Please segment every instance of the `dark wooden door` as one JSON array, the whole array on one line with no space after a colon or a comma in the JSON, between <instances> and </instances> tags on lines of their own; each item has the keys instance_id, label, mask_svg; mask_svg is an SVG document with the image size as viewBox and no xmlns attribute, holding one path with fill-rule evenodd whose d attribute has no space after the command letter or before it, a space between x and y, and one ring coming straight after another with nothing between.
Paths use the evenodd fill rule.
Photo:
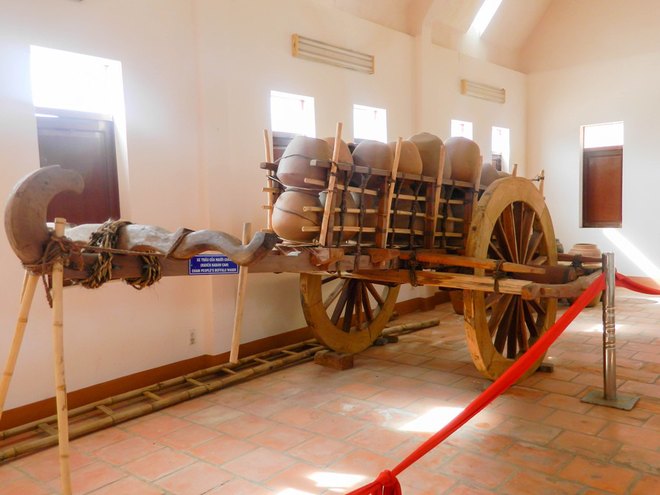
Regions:
<instances>
[{"instance_id":1,"label":"dark wooden door","mask_svg":"<svg viewBox=\"0 0 660 495\"><path fill-rule=\"evenodd\" d=\"M56 217L63 217L70 223L100 223L110 218L119 219L120 213L114 131L114 126L111 120L92 118L84 114L72 117L68 111L66 115L48 110L47 113L58 117L37 116L38 140L41 167L58 164L64 168L77 170L83 177L86 186L82 194L62 193L55 197L49 207L47 220L51 221Z\"/></svg>"},{"instance_id":2,"label":"dark wooden door","mask_svg":"<svg viewBox=\"0 0 660 495\"><path fill-rule=\"evenodd\" d=\"M587 149L583 150L583 227L622 227L622 158L623 148L619 146Z\"/></svg>"}]
</instances>

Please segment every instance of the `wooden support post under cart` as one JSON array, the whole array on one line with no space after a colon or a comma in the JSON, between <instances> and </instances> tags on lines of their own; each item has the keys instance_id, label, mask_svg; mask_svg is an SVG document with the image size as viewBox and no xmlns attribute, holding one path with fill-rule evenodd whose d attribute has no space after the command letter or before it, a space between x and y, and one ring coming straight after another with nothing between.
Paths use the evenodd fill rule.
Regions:
<instances>
[{"instance_id":1,"label":"wooden support post under cart","mask_svg":"<svg viewBox=\"0 0 660 495\"><path fill-rule=\"evenodd\" d=\"M53 333L54 361L58 434L60 472L62 493L68 495L72 493L70 466L70 460L67 394L66 390L63 339L63 261L60 255L55 261L52 270L52 329ZM56 238L64 236L65 221L63 218L56 218L54 234Z\"/></svg>"},{"instance_id":2,"label":"wooden support post under cart","mask_svg":"<svg viewBox=\"0 0 660 495\"><path fill-rule=\"evenodd\" d=\"M239 272L235 311L231 346L230 359L230 363L238 363L240 342L243 315L246 289L248 270L248 266L239 266ZM246 245L249 243L251 235L251 223L243 223L242 244Z\"/></svg>"}]
</instances>

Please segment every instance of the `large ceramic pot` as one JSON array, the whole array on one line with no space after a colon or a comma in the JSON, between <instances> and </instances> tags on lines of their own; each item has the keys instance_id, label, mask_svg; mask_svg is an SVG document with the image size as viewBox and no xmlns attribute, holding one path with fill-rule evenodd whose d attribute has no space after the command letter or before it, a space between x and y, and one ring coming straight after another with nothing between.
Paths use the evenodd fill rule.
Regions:
<instances>
[{"instance_id":1,"label":"large ceramic pot","mask_svg":"<svg viewBox=\"0 0 660 495\"><path fill-rule=\"evenodd\" d=\"M480 184L483 186L488 187L491 183L500 178L498 171L491 163L485 163L482 167L480 180Z\"/></svg>"},{"instance_id":2,"label":"large ceramic pot","mask_svg":"<svg viewBox=\"0 0 660 495\"><path fill-rule=\"evenodd\" d=\"M481 167L481 156L479 147L475 141L462 137L451 137L445 142L446 152L451 165L451 179L474 183L478 172Z\"/></svg>"},{"instance_id":3,"label":"large ceramic pot","mask_svg":"<svg viewBox=\"0 0 660 495\"><path fill-rule=\"evenodd\" d=\"M571 248L567 254L574 256L579 255L586 257L601 258L601 252L596 244L588 243L575 243Z\"/></svg>"},{"instance_id":4,"label":"large ceramic pot","mask_svg":"<svg viewBox=\"0 0 660 495\"><path fill-rule=\"evenodd\" d=\"M399 163L397 171L400 172L421 175L423 171L423 163L418 149L416 145L410 141L402 141ZM394 157L395 155L397 143L392 141L389 145L393 155Z\"/></svg>"},{"instance_id":5,"label":"large ceramic pot","mask_svg":"<svg viewBox=\"0 0 660 495\"><path fill-rule=\"evenodd\" d=\"M339 156L338 160L340 163L353 164L353 160L351 152L347 143L342 140L340 141ZM332 157L334 150L335 137L327 137L323 140L327 142L329 148L329 152L331 157Z\"/></svg>"},{"instance_id":6,"label":"large ceramic pot","mask_svg":"<svg viewBox=\"0 0 660 495\"><path fill-rule=\"evenodd\" d=\"M313 167L309 164L313 159L330 161L331 156L328 144L325 140L302 136L295 136L286 148L279 163L277 171L277 177L286 187L308 188L322 190L324 186L305 183L304 179L307 178L318 180L325 182L327 175L327 168L321 167Z\"/></svg>"},{"instance_id":7,"label":"large ceramic pot","mask_svg":"<svg viewBox=\"0 0 660 495\"><path fill-rule=\"evenodd\" d=\"M409 141L413 142L417 147L421 157L423 166L422 174L425 176L436 177L438 172L438 168L440 163L440 155L443 144L442 140L438 136L425 132L410 137ZM446 156L443 171L443 177L448 179L451 175L451 165Z\"/></svg>"},{"instance_id":8,"label":"large ceramic pot","mask_svg":"<svg viewBox=\"0 0 660 495\"><path fill-rule=\"evenodd\" d=\"M308 226L321 226L322 214L318 212L303 211L305 206L321 207L321 203L317 192L303 191L293 188L289 188L278 197L274 205L272 219L273 229L278 236L286 240L301 242L307 242L311 241L318 236L318 232L304 232L301 227Z\"/></svg>"},{"instance_id":9,"label":"large ceramic pot","mask_svg":"<svg viewBox=\"0 0 660 495\"><path fill-rule=\"evenodd\" d=\"M381 142L370 140L364 140L358 144L353 152L353 160L356 165L364 166L388 171L392 170L394 156L390 148L387 144Z\"/></svg>"}]
</instances>

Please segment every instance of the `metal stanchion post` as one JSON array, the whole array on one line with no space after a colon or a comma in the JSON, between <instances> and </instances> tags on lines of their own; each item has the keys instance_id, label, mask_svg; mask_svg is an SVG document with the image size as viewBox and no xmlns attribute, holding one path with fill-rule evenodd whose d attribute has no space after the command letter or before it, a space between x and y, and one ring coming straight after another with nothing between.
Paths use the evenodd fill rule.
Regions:
<instances>
[{"instance_id":1,"label":"metal stanchion post","mask_svg":"<svg viewBox=\"0 0 660 495\"><path fill-rule=\"evenodd\" d=\"M627 410L631 410L640 397L617 395L616 384L616 348L615 325L615 299L616 273L613 253L603 253L602 258L602 264L605 275L605 288L602 299L603 345L603 392L593 390L580 400L584 402L612 407Z\"/></svg>"}]
</instances>

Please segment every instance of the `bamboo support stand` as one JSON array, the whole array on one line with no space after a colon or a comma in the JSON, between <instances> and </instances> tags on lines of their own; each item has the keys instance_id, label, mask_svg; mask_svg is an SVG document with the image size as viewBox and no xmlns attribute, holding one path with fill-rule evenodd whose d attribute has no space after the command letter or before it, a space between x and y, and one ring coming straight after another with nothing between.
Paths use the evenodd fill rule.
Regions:
<instances>
[{"instance_id":1,"label":"bamboo support stand","mask_svg":"<svg viewBox=\"0 0 660 495\"><path fill-rule=\"evenodd\" d=\"M237 363L238 359L244 307L248 270L248 266L240 266L239 271L236 302L230 356L230 363ZM249 243L251 235L251 223L243 223L242 242L244 246Z\"/></svg>"},{"instance_id":2,"label":"bamboo support stand","mask_svg":"<svg viewBox=\"0 0 660 495\"><path fill-rule=\"evenodd\" d=\"M52 270L52 296L53 300L52 313L52 324L54 355L54 364L56 395L60 472L62 491L63 495L70 495L72 491L70 468L70 459L67 396L65 378L63 335L63 262L61 256L55 260ZM56 217L54 236L59 237L64 236L65 219Z\"/></svg>"},{"instance_id":3,"label":"bamboo support stand","mask_svg":"<svg viewBox=\"0 0 660 495\"><path fill-rule=\"evenodd\" d=\"M5 401L7 396L10 383L15 367L27 324L30 310L39 276L26 271L26 275L21 293L20 307L14 334L6 364L0 383L0 419L4 410Z\"/></svg>"}]
</instances>

